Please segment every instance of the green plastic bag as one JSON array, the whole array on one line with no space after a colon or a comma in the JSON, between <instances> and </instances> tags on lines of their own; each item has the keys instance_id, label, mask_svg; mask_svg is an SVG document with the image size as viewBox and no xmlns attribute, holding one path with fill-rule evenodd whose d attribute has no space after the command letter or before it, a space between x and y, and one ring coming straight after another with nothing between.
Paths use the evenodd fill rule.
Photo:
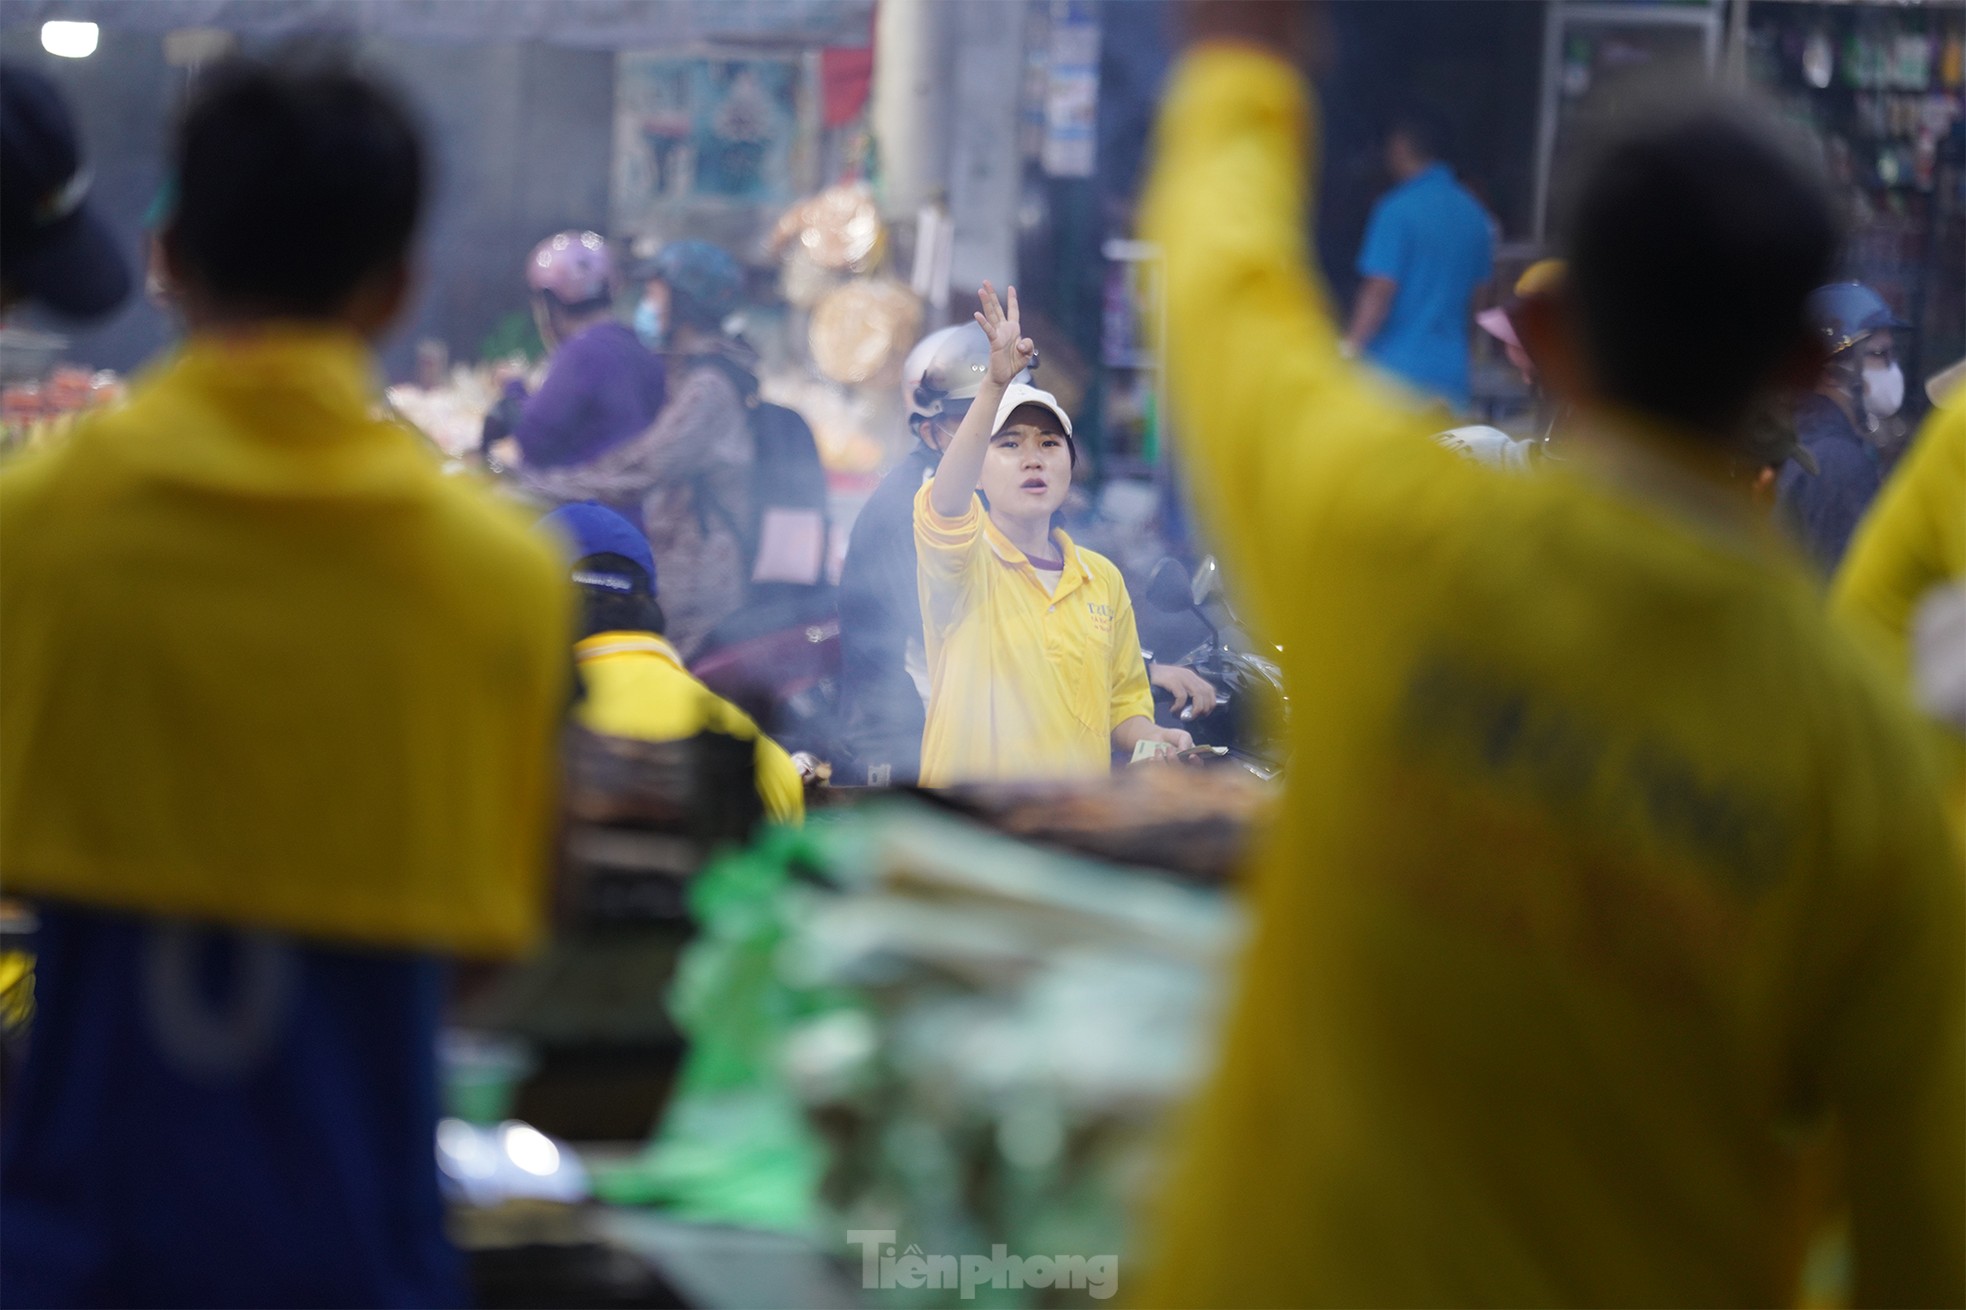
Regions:
<instances>
[{"instance_id":1,"label":"green plastic bag","mask_svg":"<svg viewBox=\"0 0 1966 1310\"><path fill-rule=\"evenodd\" d=\"M805 1233L816 1225L815 1192L826 1161L778 1067L778 1055L789 1028L838 1001L789 988L778 976L777 955L789 932L794 868L819 861L819 853L805 829L766 829L752 847L719 858L692 886L689 900L700 931L682 959L671 995L671 1011L690 1044L673 1098L645 1154L634 1162L600 1171L594 1182L601 1199L615 1204L655 1205L682 1219Z\"/></svg>"}]
</instances>

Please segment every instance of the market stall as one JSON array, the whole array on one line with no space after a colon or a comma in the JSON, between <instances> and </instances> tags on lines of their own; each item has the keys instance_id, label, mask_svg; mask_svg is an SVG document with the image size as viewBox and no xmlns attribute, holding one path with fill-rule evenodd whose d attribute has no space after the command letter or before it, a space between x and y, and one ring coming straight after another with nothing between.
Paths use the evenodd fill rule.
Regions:
<instances>
[{"instance_id":1,"label":"market stall","mask_svg":"<svg viewBox=\"0 0 1966 1310\"><path fill-rule=\"evenodd\" d=\"M1854 232L1843 272L1877 290L1912 329L1897 346L1909 377L1919 382L1966 355L1966 10L1956 5L1795 4L1762 1L1747 6L1745 60L1750 83L1774 97L1787 116L1810 129L1821 142L1833 177L1845 194ZM1912 386L1914 417L1923 409L1922 386Z\"/></svg>"}]
</instances>

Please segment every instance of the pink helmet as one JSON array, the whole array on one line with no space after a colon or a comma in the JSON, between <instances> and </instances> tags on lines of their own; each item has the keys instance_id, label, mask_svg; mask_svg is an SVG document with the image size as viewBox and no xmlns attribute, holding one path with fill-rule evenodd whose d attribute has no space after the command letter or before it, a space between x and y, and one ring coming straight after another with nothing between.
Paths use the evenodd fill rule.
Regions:
<instances>
[{"instance_id":1,"label":"pink helmet","mask_svg":"<svg viewBox=\"0 0 1966 1310\"><path fill-rule=\"evenodd\" d=\"M612 294L614 283L613 262L605 239L595 232L569 230L554 235L536 245L527 262L526 279L531 290L549 292L565 305L580 305L608 299Z\"/></svg>"}]
</instances>

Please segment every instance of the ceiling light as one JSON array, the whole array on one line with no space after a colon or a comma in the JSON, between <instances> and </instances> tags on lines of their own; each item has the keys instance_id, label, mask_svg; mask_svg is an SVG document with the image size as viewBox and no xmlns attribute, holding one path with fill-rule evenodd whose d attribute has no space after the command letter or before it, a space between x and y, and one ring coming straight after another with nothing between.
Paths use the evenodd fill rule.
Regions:
<instances>
[{"instance_id":1,"label":"ceiling light","mask_svg":"<svg viewBox=\"0 0 1966 1310\"><path fill-rule=\"evenodd\" d=\"M67 21L47 21L41 27L41 42L47 53L66 58L84 58L94 53L98 46L99 28L95 22Z\"/></svg>"}]
</instances>

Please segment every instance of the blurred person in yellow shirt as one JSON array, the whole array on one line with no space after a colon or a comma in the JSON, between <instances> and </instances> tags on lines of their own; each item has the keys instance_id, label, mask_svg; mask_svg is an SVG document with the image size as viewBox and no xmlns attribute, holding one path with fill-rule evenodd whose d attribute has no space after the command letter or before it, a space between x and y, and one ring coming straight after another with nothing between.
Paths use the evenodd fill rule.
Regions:
<instances>
[{"instance_id":1,"label":"blurred person in yellow shirt","mask_svg":"<svg viewBox=\"0 0 1966 1310\"><path fill-rule=\"evenodd\" d=\"M1966 683L1966 519L1966 395L1954 394L1941 400L1858 529L1834 581L1831 597L1834 610L1877 643L1895 675L1906 681L1929 714L1942 724L1941 749L1947 756L1953 803L1966 819L1966 712L1961 689Z\"/></svg>"},{"instance_id":2,"label":"blurred person in yellow shirt","mask_svg":"<svg viewBox=\"0 0 1966 1310\"><path fill-rule=\"evenodd\" d=\"M1864 1304L1959 1304L1966 1293L1966 898L1931 762L1902 699L1827 618L1802 564L1753 502L1755 417L1770 391L1805 384L1822 363L1802 306L1829 270L1840 238L1822 184L1740 113L1690 105L1611 146L1581 187L1562 289L1535 300L1523 324L1546 386L1573 409L1564 459L1525 479L1460 458L1431 441L1445 415L1412 408L1342 359L1325 294L1305 264L1313 111L1306 85L1283 56L1302 6L1216 3L1190 7L1199 36L1167 92L1145 228L1166 254L1171 394L1197 495L1257 628L1282 647L1291 694L1289 791L1254 859L1255 928L1215 1071L1185 1126L1148 1241L1143 1306L1764 1305L1793 1300L1808 1236L1816 1145L1835 1125L1846 1145L1835 1196L1852 1214L1855 1296Z\"/></svg>"},{"instance_id":3,"label":"blurred person in yellow shirt","mask_svg":"<svg viewBox=\"0 0 1966 1310\"><path fill-rule=\"evenodd\" d=\"M405 308L426 165L420 133L394 96L356 69L322 58L207 68L180 119L169 164L176 195L159 243L189 338L138 381L126 405L88 417L60 447L20 458L0 478L0 879L36 906L36 1016L0 1144L0 1300L13 1305L454 1305L467 1295L460 1261L446 1238L434 1147L440 1104L435 1050L450 957L505 957L528 949L543 928L558 736L568 698L569 591L562 568L522 515L441 469L415 433L383 417L374 346Z\"/></svg>"},{"instance_id":4,"label":"blurred person in yellow shirt","mask_svg":"<svg viewBox=\"0 0 1966 1310\"><path fill-rule=\"evenodd\" d=\"M575 718L585 727L599 734L652 742L679 741L709 730L755 743L756 786L768 817L779 823L799 824L804 818L803 778L793 760L742 711L714 694L688 671L676 649L665 639L656 560L643 532L619 513L593 502L563 506L541 519L541 525L563 542L573 560L572 578L583 604L574 653L583 690Z\"/></svg>"},{"instance_id":5,"label":"blurred person in yellow shirt","mask_svg":"<svg viewBox=\"0 0 1966 1310\"><path fill-rule=\"evenodd\" d=\"M1129 595L1116 565L1075 543L1052 521L1069 493L1075 454L1069 418L1051 394L1015 380L1036 355L1032 341L1022 336L1016 288L1008 288L1002 304L986 282L975 318L990 339L989 369L931 478L916 495L914 515L921 603L930 685L920 773L923 785L1101 775L1110 771L1113 750L1130 755L1144 742L1166 752L1191 748L1189 733L1155 725L1150 686Z\"/></svg>"}]
</instances>

